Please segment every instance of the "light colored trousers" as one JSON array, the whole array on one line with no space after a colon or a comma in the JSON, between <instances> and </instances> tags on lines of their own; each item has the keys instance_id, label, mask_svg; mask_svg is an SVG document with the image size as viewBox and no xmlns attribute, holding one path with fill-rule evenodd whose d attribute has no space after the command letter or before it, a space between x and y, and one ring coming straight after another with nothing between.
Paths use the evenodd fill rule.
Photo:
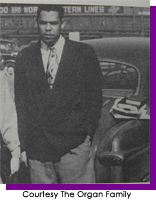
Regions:
<instances>
[{"instance_id":1,"label":"light colored trousers","mask_svg":"<svg viewBox=\"0 0 156 200\"><path fill-rule=\"evenodd\" d=\"M86 140L80 145L76 148L71 150L70 152L63 156L59 162L54 164L51 162L47 162L43 163L39 161L35 160L29 160L30 169L31 181L32 184L46 184L67 183L95 183L94 162L94 160L91 145L90 138L91 137L87 136Z\"/></svg>"}]
</instances>

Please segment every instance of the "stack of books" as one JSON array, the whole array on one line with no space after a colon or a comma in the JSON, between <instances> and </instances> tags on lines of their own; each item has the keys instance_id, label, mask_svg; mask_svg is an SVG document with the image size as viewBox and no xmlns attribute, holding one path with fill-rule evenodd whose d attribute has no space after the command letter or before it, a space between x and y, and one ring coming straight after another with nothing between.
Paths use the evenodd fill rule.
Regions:
<instances>
[{"instance_id":1,"label":"stack of books","mask_svg":"<svg viewBox=\"0 0 156 200\"><path fill-rule=\"evenodd\" d=\"M116 99L113 106L112 107L110 111L112 115L116 118L122 118L129 119L133 118L138 119L149 119L149 115L147 113L147 108L146 110L147 104L147 98L142 99L142 97L134 95L130 97L125 97L122 99Z\"/></svg>"}]
</instances>

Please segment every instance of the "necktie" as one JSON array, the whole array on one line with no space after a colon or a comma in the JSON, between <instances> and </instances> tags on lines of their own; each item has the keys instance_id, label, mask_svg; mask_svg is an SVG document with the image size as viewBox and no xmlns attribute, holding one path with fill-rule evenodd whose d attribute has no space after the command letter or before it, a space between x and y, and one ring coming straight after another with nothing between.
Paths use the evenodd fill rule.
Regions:
<instances>
[{"instance_id":1,"label":"necktie","mask_svg":"<svg viewBox=\"0 0 156 200\"><path fill-rule=\"evenodd\" d=\"M50 86L50 89L52 89L54 82L56 74L58 67L58 58L56 53L56 49L53 47L50 48L50 52L49 54L47 68L47 73L46 71L48 78L48 82Z\"/></svg>"}]
</instances>

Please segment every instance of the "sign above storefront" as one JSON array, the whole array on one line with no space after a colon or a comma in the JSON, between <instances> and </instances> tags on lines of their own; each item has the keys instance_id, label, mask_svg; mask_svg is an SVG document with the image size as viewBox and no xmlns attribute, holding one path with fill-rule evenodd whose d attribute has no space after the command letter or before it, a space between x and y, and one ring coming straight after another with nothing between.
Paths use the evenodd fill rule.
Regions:
<instances>
[{"instance_id":1,"label":"sign above storefront","mask_svg":"<svg viewBox=\"0 0 156 200\"><path fill-rule=\"evenodd\" d=\"M124 13L124 7L122 6L99 6L95 5L91 6L91 5L86 6L82 5L65 5L63 6L64 8L65 14L119 14L117 13L121 14ZM37 12L37 8L39 7L30 5L24 5L26 4L16 6L16 4L13 5L9 4L8 5L4 4L0 4L0 14L36 14Z\"/></svg>"}]
</instances>

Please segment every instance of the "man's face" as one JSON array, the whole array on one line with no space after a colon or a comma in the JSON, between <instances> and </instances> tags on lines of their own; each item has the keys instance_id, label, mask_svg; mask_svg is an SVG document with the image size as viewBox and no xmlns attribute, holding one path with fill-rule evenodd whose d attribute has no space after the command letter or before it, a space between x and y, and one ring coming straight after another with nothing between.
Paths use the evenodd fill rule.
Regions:
<instances>
[{"instance_id":1,"label":"man's face","mask_svg":"<svg viewBox=\"0 0 156 200\"><path fill-rule=\"evenodd\" d=\"M59 13L56 11L41 11L40 15L37 22L38 23L38 27L40 35L40 36L43 42L49 46L53 46L57 41L60 35L61 31L62 28L64 27L63 22L59 17Z\"/></svg>"}]
</instances>

